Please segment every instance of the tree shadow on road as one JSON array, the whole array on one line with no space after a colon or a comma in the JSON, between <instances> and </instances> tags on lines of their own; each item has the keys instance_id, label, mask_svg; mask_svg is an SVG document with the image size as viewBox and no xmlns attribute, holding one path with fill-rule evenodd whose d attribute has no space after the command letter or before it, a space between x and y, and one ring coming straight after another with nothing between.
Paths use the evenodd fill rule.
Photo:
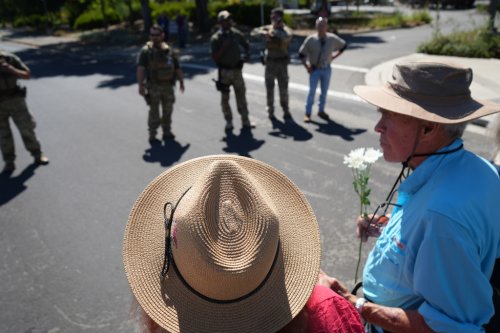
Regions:
<instances>
[{"instance_id":1,"label":"tree shadow on road","mask_svg":"<svg viewBox=\"0 0 500 333\"><path fill-rule=\"evenodd\" d=\"M311 121L311 124L317 125L318 127L316 131L323 134L339 136L346 141L354 141L354 136L359 135L367 131L366 129L358 128L354 129L348 128L330 119L325 123L315 121Z\"/></svg>"},{"instance_id":2,"label":"tree shadow on road","mask_svg":"<svg viewBox=\"0 0 500 333\"><path fill-rule=\"evenodd\" d=\"M269 135L284 139L293 138L294 141L305 141L309 140L313 137L311 133L306 129L298 124L292 119L287 120L283 122L275 119L270 121L272 122L273 131L269 132Z\"/></svg>"},{"instance_id":3,"label":"tree shadow on road","mask_svg":"<svg viewBox=\"0 0 500 333\"><path fill-rule=\"evenodd\" d=\"M178 142L174 140L168 140L163 143L159 141L152 143L150 148L146 149L143 156L143 160L150 163L154 163L159 162L161 166L166 167L170 166L179 161L184 153L190 148L190 143L183 146Z\"/></svg>"},{"instance_id":4,"label":"tree shadow on road","mask_svg":"<svg viewBox=\"0 0 500 333\"><path fill-rule=\"evenodd\" d=\"M37 164L33 163L28 166L18 175L12 178L10 173L0 173L0 206L5 204L27 189L27 187L25 184L29 178L30 178L35 174L35 170L38 166Z\"/></svg>"},{"instance_id":5,"label":"tree shadow on road","mask_svg":"<svg viewBox=\"0 0 500 333\"><path fill-rule=\"evenodd\" d=\"M116 89L122 87L131 86L136 84L136 58L141 46L142 45L123 47L109 47L97 45L87 45L80 42L68 42L43 46L36 48L29 48L15 53L28 65L32 73L33 78L42 78L80 76L89 76L98 74L109 77L99 82L97 88L107 88ZM184 69L185 73L185 79L189 79L210 72L201 67L194 69L188 68Z\"/></svg>"},{"instance_id":6,"label":"tree shadow on road","mask_svg":"<svg viewBox=\"0 0 500 333\"><path fill-rule=\"evenodd\" d=\"M135 68L137 55L142 46L139 42L135 45L109 45L105 43L90 43L82 41L68 41L40 46L36 48L27 48L16 53L30 68L34 78L74 76L88 76L98 74L113 77L109 79L105 79L98 84L98 88L108 88L115 89L136 84ZM209 73L214 64L206 52L200 54L200 46L195 46L191 49L179 51L179 56L184 56L181 63L191 63L203 65L196 68L184 68L186 79ZM367 35L354 35L348 34L342 36L348 43L350 49L357 48L362 48L364 44L382 43L386 42L377 36ZM305 36L295 36L291 49L291 54L296 54ZM14 32L8 36L6 40L22 37L26 35ZM24 39L19 39L22 44ZM25 42L29 44L29 39Z\"/></svg>"},{"instance_id":7,"label":"tree shadow on road","mask_svg":"<svg viewBox=\"0 0 500 333\"><path fill-rule=\"evenodd\" d=\"M265 140L256 140L253 136L252 130L246 128L242 128L239 135L234 135L232 131L226 130L226 136L222 138L222 141L226 142L226 147L222 149L227 153L236 153L241 156L252 157L249 152L258 149L265 143Z\"/></svg>"}]
</instances>

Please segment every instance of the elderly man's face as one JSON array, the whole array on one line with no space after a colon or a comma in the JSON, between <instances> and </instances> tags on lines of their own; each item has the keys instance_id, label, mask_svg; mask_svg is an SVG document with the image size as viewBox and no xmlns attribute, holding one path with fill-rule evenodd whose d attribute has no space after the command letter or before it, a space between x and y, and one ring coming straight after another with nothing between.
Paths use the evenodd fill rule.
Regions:
<instances>
[{"instance_id":1,"label":"elderly man's face","mask_svg":"<svg viewBox=\"0 0 500 333\"><path fill-rule=\"evenodd\" d=\"M404 115L388 111L383 109L379 109L381 117L375 127L375 131L379 133L380 135L379 143L383 151L384 159L389 162L404 162L413 153L418 134L422 126L422 121L418 119Z\"/></svg>"},{"instance_id":2,"label":"elderly man's face","mask_svg":"<svg viewBox=\"0 0 500 333\"><path fill-rule=\"evenodd\" d=\"M317 23L317 30L320 35L323 35L327 33L328 29L328 22L326 20L322 20Z\"/></svg>"}]
</instances>

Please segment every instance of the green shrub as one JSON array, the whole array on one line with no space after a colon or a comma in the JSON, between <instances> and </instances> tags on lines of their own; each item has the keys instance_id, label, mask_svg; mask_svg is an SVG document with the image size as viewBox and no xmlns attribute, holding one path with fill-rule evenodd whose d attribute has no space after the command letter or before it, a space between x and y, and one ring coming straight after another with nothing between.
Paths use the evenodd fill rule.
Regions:
<instances>
[{"instance_id":1,"label":"green shrub","mask_svg":"<svg viewBox=\"0 0 500 333\"><path fill-rule=\"evenodd\" d=\"M174 20L178 13L188 18L192 21L196 19L196 4L192 1L187 2L168 2L161 4L155 3L151 3L151 14L154 21L156 21L156 18L162 13L166 13L170 20Z\"/></svg>"},{"instance_id":2,"label":"green shrub","mask_svg":"<svg viewBox=\"0 0 500 333\"><path fill-rule=\"evenodd\" d=\"M431 23L432 19L432 18L429 12L425 10L423 11L418 11L414 13L407 19L410 24L427 24Z\"/></svg>"},{"instance_id":3,"label":"green shrub","mask_svg":"<svg viewBox=\"0 0 500 333\"><path fill-rule=\"evenodd\" d=\"M104 19L100 9L92 8L79 16L75 21L73 27L76 30L84 30L89 29L100 28L104 26ZM122 17L112 8L106 8L106 18L108 24L112 24L117 23L122 21Z\"/></svg>"},{"instance_id":4,"label":"green shrub","mask_svg":"<svg viewBox=\"0 0 500 333\"><path fill-rule=\"evenodd\" d=\"M14 27L30 27L36 29L41 29L45 28L51 24L45 15L41 15L33 14L33 15L17 17L14 21Z\"/></svg>"},{"instance_id":5,"label":"green shrub","mask_svg":"<svg viewBox=\"0 0 500 333\"><path fill-rule=\"evenodd\" d=\"M397 11L397 12L390 14L376 14L370 22L369 26L373 28L381 28L404 27L408 27L418 25L431 23L432 19L430 15L427 11L422 11L416 12L409 16Z\"/></svg>"},{"instance_id":6,"label":"green shrub","mask_svg":"<svg viewBox=\"0 0 500 333\"><path fill-rule=\"evenodd\" d=\"M489 5L490 7L489 1L486 5L486 3L476 3L475 6L476 11L483 14L488 14L489 12ZM496 9L497 13L500 12L500 2L497 2Z\"/></svg>"},{"instance_id":7,"label":"green shrub","mask_svg":"<svg viewBox=\"0 0 500 333\"><path fill-rule=\"evenodd\" d=\"M500 36L493 34L485 27L481 27L470 31L461 31L446 35L437 34L433 39L418 46L417 51L424 53L438 55L444 55L464 57L483 58L500 58Z\"/></svg>"}]
</instances>

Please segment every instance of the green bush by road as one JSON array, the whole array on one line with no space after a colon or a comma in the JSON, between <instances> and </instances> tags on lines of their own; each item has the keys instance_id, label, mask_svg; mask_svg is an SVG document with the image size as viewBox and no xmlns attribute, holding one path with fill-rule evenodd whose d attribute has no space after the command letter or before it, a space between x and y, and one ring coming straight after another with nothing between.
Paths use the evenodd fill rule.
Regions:
<instances>
[{"instance_id":1,"label":"green bush by road","mask_svg":"<svg viewBox=\"0 0 500 333\"><path fill-rule=\"evenodd\" d=\"M417 51L424 53L438 55L446 55L462 57L487 58L500 58L500 35L493 33L485 26L468 31L463 31L457 32L447 35L436 34L431 40L418 46Z\"/></svg>"}]
</instances>

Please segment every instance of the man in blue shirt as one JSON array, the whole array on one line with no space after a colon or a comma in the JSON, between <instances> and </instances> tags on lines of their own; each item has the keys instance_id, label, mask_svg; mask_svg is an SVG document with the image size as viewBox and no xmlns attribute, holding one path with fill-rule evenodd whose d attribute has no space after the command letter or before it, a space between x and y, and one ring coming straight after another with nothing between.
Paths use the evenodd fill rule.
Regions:
<instances>
[{"instance_id":1,"label":"man in blue shirt","mask_svg":"<svg viewBox=\"0 0 500 333\"><path fill-rule=\"evenodd\" d=\"M371 332L482 332L494 313L492 298L494 292L490 282L496 259L500 257L500 227L498 209L500 205L500 178L491 163L465 149L461 137L468 121L500 111L500 105L471 98L469 89L472 79L472 70L448 63L441 63L431 60L396 64L393 71L393 80L382 87L357 86L353 89L361 98L378 107L381 117L374 129L379 133L385 161L403 163L403 169L395 184L401 182L397 192L397 200L389 220L381 232L376 232L378 215L358 219L358 231L364 240L369 236L379 236L366 262L363 277L364 298L352 294L336 279L323 275L321 280L352 303L370 326ZM413 172L406 179L400 180L408 167ZM394 193L388 195L389 202Z\"/></svg>"}]
</instances>

